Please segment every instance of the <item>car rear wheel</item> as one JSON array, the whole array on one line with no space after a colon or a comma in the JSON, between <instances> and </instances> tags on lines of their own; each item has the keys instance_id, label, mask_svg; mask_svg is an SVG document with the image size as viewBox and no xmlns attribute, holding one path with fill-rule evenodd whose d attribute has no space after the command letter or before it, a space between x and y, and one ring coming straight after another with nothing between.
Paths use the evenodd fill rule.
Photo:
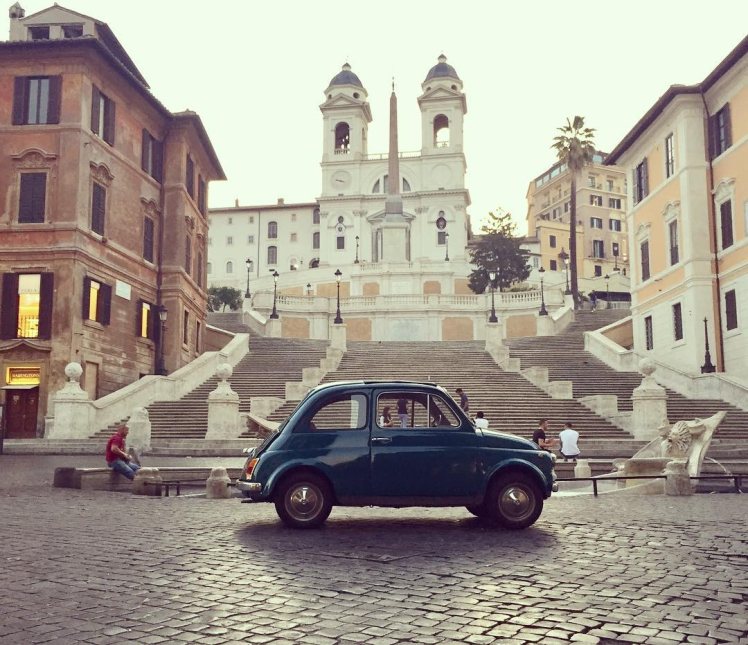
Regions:
<instances>
[{"instance_id":1,"label":"car rear wheel","mask_svg":"<svg viewBox=\"0 0 748 645\"><path fill-rule=\"evenodd\" d=\"M543 508L543 499L537 484L530 476L519 473L507 473L496 478L490 485L485 502L488 517L502 526L511 529L522 529L531 526L539 517Z\"/></svg>"},{"instance_id":2,"label":"car rear wheel","mask_svg":"<svg viewBox=\"0 0 748 645\"><path fill-rule=\"evenodd\" d=\"M324 523L332 510L332 493L328 484L322 477L309 473L301 473L291 476L282 483L275 501L276 512L282 521L290 527L305 529L318 527Z\"/></svg>"}]
</instances>

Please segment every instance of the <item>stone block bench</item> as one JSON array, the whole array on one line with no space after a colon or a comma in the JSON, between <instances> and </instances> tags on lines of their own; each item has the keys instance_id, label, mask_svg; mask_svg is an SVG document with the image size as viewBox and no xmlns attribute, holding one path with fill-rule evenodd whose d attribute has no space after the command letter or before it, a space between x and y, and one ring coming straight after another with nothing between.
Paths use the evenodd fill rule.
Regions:
<instances>
[{"instance_id":1,"label":"stone block bench","mask_svg":"<svg viewBox=\"0 0 748 645\"><path fill-rule=\"evenodd\" d=\"M121 475L106 467L91 468L59 467L54 471L53 487L72 488L84 490L99 490L131 492L131 481ZM206 481L211 471L211 467L159 467L158 469L164 482L193 482L197 480ZM228 468L228 475L233 480L238 478L241 472L241 468Z\"/></svg>"}]
</instances>

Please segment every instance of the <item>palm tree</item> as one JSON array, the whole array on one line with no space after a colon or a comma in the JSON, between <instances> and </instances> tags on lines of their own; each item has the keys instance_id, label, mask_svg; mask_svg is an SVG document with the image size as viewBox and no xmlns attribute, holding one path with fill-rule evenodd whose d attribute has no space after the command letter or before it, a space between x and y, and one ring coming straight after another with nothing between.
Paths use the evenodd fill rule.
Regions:
<instances>
[{"instance_id":1,"label":"palm tree","mask_svg":"<svg viewBox=\"0 0 748 645\"><path fill-rule=\"evenodd\" d=\"M576 190L577 180L583 168L592 163L595 152L594 139L595 129L584 127L584 118L580 116L575 116L572 121L567 118L566 125L557 129L562 133L555 137L552 147L556 150L558 159L567 166L571 177L569 239L570 279L570 288L576 308L580 305L577 270L576 217Z\"/></svg>"}]
</instances>

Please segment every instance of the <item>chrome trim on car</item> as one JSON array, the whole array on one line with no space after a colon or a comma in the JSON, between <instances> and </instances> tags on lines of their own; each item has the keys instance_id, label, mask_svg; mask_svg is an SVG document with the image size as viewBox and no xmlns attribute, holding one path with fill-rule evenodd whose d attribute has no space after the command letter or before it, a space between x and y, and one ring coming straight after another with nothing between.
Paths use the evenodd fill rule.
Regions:
<instances>
[{"instance_id":1,"label":"chrome trim on car","mask_svg":"<svg viewBox=\"0 0 748 645\"><path fill-rule=\"evenodd\" d=\"M249 482L238 480L236 483L236 487L240 490L250 492L261 492L262 488L262 484L258 482Z\"/></svg>"}]
</instances>

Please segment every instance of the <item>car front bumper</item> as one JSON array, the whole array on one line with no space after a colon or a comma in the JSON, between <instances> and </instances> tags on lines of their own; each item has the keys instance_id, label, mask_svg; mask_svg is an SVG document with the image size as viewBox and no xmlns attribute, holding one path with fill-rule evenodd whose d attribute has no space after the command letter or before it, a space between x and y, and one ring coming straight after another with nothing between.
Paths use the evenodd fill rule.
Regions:
<instances>
[{"instance_id":1,"label":"car front bumper","mask_svg":"<svg viewBox=\"0 0 748 645\"><path fill-rule=\"evenodd\" d=\"M249 493L255 495L259 495L262 491L262 484L258 482L253 482L238 480L237 479L236 486L240 491Z\"/></svg>"}]
</instances>

